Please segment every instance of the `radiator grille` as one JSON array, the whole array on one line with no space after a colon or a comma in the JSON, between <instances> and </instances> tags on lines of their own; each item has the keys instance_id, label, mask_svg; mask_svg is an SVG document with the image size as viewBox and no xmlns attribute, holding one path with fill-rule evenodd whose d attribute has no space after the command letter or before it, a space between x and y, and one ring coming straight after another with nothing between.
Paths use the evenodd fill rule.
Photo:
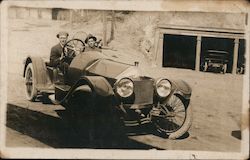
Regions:
<instances>
[{"instance_id":1,"label":"radiator grille","mask_svg":"<svg viewBox=\"0 0 250 160\"><path fill-rule=\"evenodd\" d=\"M153 81L148 79L144 80L135 80L134 83L134 87L135 99L134 103L137 104L152 104L153 102L153 96L154 92Z\"/></svg>"}]
</instances>

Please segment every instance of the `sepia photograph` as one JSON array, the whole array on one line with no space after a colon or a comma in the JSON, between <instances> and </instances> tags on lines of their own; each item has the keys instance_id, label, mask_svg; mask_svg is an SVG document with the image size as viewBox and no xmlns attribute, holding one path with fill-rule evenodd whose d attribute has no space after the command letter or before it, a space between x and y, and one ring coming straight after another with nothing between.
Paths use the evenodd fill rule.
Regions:
<instances>
[{"instance_id":1,"label":"sepia photograph","mask_svg":"<svg viewBox=\"0 0 250 160\"><path fill-rule=\"evenodd\" d=\"M116 153L122 153L120 158L167 158L169 150L172 158L199 159L210 157L217 158L230 158L231 154L240 159L247 159L249 155L249 89L249 23L248 1L243 0L226 2L211 1L205 0L196 4L196 0L187 3L190 8L178 7L183 1L169 3L162 9L128 9L131 3L141 4L145 1L121 1L127 5L120 7L109 7L111 3L107 1L106 7L91 7L99 1L94 1L89 7L85 6L89 2L72 1L69 6L69 1L48 1L43 5L39 6L39 1L35 2L30 1L9 3L5 0L1 5L1 150L2 158L22 157L17 151L27 151L24 157L30 154L32 158L44 157L42 149L49 151L45 158L67 158L62 156L66 150L70 153L93 151L99 158L117 158ZM154 7L160 2L149 1ZM71 153L73 158L82 158ZM178 6L171 10L171 4ZM49 156L57 152L57 156ZM218 4L214 9L209 8ZM105 157L101 156L103 150ZM222 4L227 4L223 9ZM181 156L182 151L186 156Z\"/></svg>"}]
</instances>

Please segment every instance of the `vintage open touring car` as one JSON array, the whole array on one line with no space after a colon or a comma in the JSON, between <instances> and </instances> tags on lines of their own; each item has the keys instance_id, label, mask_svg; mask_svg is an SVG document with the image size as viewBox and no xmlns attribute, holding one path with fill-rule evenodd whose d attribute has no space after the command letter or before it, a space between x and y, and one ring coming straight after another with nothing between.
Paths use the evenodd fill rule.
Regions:
<instances>
[{"instance_id":1,"label":"vintage open touring car","mask_svg":"<svg viewBox=\"0 0 250 160\"><path fill-rule=\"evenodd\" d=\"M229 53L225 51L215 50L207 50L204 54L204 59L202 65L203 63L203 71L206 72L206 71L216 69L223 73L226 73L227 71L229 59Z\"/></svg>"},{"instance_id":2,"label":"vintage open touring car","mask_svg":"<svg viewBox=\"0 0 250 160\"><path fill-rule=\"evenodd\" d=\"M25 79L26 91L27 99L34 102L38 97L47 95L51 99L52 103L61 105L72 114L73 119L73 123L78 123L79 119L88 120L99 120L103 132L106 125L111 128L115 128L112 121L119 122L120 125L128 127L138 126L150 123L158 133L160 133L171 139L175 139L180 137L188 131L191 125L192 119L192 115L190 103L191 92L191 88L185 81L179 80L171 80L164 76L155 79L149 76L145 76L137 62L133 65L119 62L111 59L99 52L93 51L83 52L84 44L80 39L71 39L64 46L63 52L70 50L74 52L73 57L67 57L72 59L67 72L65 73L58 72L60 83L54 83L53 78L54 74L53 70L58 69L46 65L43 59L39 57L27 57L25 62L23 75Z\"/></svg>"}]
</instances>

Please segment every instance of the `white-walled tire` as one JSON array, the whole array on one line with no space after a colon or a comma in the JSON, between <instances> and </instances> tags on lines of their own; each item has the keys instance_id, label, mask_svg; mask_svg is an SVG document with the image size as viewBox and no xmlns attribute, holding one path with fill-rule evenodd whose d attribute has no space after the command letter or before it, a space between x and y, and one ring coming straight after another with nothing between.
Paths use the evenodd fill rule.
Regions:
<instances>
[{"instance_id":1,"label":"white-walled tire","mask_svg":"<svg viewBox=\"0 0 250 160\"><path fill-rule=\"evenodd\" d=\"M26 68L25 73L25 81L26 91L25 89L26 93L25 91L26 95L26 98L30 101L34 101L36 99L37 95L36 82L36 78L34 74L34 71L32 63L29 63Z\"/></svg>"},{"instance_id":2,"label":"white-walled tire","mask_svg":"<svg viewBox=\"0 0 250 160\"><path fill-rule=\"evenodd\" d=\"M181 128L175 132L169 134L168 137L170 139L175 139L179 138L185 134L190 128L192 124L192 112L191 105L189 105L186 110L186 116L185 121Z\"/></svg>"},{"instance_id":3,"label":"white-walled tire","mask_svg":"<svg viewBox=\"0 0 250 160\"><path fill-rule=\"evenodd\" d=\"M179 97L175 95L172 95L169 101L165 104L161 106L159 116L153 119L153 123L156 127L157 131L161 134L165 135L170 139L175 139L179 138L185 134L189 129L192 123L192 116L191 105L190 105L186 107L185 105Z\"/></svg>"}]
</instances>

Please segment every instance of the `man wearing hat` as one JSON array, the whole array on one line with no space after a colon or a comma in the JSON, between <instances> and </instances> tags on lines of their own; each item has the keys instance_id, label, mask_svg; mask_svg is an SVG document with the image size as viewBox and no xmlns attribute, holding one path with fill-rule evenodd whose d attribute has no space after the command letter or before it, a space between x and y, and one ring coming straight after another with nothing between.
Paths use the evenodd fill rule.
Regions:
<instances>
[{"instance_id":1,"label":"man wearing hat","mask_svg":"<svg viewBox=\"0 0 250 160\"><path fill-rule=\"evenodd\" d=\"M101 52L101 49L96 46L97 44L97 38L91 34L90 34L86 37L85 41L85 45L86 43L87 45L85 49L85 53L87 51L97 51Z\"/></svg>"},{"instance_id":2,"label":"man wearing hat","mask_svg":"<svg viewBox=\"0 0 250 160\"><path fill-rule=\"evenodd\" d=\"M67 32L63 31L61 32L60 32L55 36L59 39L59 43L51 48L50 59L49 66L56 68L59 68L64 74L67 71L69 64L65 62L62 62L63 57L63 47L67 41L67 39L69 35ZM57 72L57 71L55 68L53 72L54 80L55 81L57 81L57 76L56 78Z\"/></svg>"},{"instance_id":3,"label":"man wearing hat","mask_svg":"<svg viewBox=\"0 0 250 160\"><path fill-rule=\"evenodd\" d=\"M50 59L50 65L53 67L58 67L59 63L60 65L61 60L63 57L63 47L65 44L67 40L69 34L66 32L60 32L55 36L59 39L59 43L51 48Z\"/></svg>"}]
</instances>

